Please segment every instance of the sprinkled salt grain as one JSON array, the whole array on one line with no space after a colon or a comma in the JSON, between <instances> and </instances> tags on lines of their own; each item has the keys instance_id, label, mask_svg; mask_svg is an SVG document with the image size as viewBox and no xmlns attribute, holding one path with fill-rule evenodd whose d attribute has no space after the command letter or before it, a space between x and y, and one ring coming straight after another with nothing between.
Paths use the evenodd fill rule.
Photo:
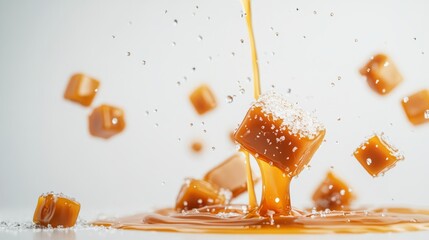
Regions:
<instances>
[{"instance_id":1,"label":"sprinkled salt grain","mask_svg":"<svg viewBox=\"0 0 429 240\"><path fill-rule=\"evenodd\" d=\"M273 91L271 91L261 95L257 102L254 105L254 107L261 107L264 114L271 116L274 121L281 119L282 121L281 126L289 130L290 133L292 134L311 139L315 138L319 133L325 129L322 123L319 122L315 116L306 112L302 109L294 104L289 102L283 98L283 96Z\"/></svg>"},{"instance_id":2,"label":"sprinkled salt grain","mask_svg":"<svg viewBox=\"0 0 429 240\"><path fill-rule=\"evenodd\" d=\"M429 119L429 109L425 111L424 116L425 119Z\"/></svg>"}]
</instances>

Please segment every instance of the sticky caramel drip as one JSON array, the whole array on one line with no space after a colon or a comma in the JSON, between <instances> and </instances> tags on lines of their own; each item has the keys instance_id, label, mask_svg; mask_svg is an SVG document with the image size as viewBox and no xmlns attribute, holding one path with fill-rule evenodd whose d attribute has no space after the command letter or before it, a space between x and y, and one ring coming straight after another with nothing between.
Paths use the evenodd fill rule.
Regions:
<instances>
[{"instance_id":1,"label":"sticky caramel drip","mask_svg":"<svg viewBox=\"0 0 429 240\"><path fill-rule=\"evenodd\" d=\"M254 188L254 184L250 162L250 156L248 152L244 150L241 150L241 151L245 156L246 169L247 181L248 198L249 202L249 210L254 210L257 206L257 202Z\"/></svg>"},{"instance_id":2,"label":"sticky caramel drip","mask_svg":"<svg viewBox=\"0 0 429 240\"><path fill-rule=\"evenodd\" d=\"M262 197L260 205L258 211L259 215L263 216L278 215L291 215L290 189L290 185L291 177L280 169L276 167L271 165L265 161L257 159L258 164L260 168L262 177Z\"/></svg>"},{"instance_id":3,"label":"sticky caramel drip","mask_svg":"<svg viewBox=\"0 0 429 240\"><path fill-rule=\"evenodd\" d=\"M252 21L251 6L251 0L241 0L244 10L245 14L244 14L246 19L249 36L251 50L252 56L252 61L254 84L254 97L256 101L258 99L261 92L259 71L258 60L256 49L255 39L254 37Z\"/></svg>"}]
</instances>

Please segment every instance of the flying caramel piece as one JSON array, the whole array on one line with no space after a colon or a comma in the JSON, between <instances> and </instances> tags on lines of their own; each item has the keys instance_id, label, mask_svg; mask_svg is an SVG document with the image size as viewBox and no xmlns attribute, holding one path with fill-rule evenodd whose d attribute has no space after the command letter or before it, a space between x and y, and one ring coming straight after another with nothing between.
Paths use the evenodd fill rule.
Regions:
<instances>
[{"instance_id":1,"label":"flying caramel piece","mask_svg":"<svg viewBox=\"0 0 429 240\"><path fill-rule=\"evenodd\" d=\"M191 148L193 152L198 153L202 151L204 146L203 147L203 143L200 141L196 141L198 140L194 141L191 144Z\"/></svg>"},{"instance_id":2,"label":"flying caramel piece","mask_svg":"<svg viewBox=\"0 0 429 240\"><path fill-rule=\"evenodd\" d=\"M175 209L180 212L180 211L185 210L185 211L203 207L211 205L224 204L227 198L222 194L218 188L207 182L203 180L193 179L186 179L185 183L182 186L177 197Z\"/></svg>"},{"instance_id":3,"label":"flying caramel piece","mask_svg":"<svg viewBox=\"0 0 429 240\"><path fill-rule=\"evenodd\" d=\"M368 84L373 90L382 95L388 94L390 92L400 83L404 80L402 76L395 65L390 58L383 54L377 54L376 56L372 57L370 61L360 70L361 75L366 76Z\"/></svg>"},{"instance_id":4,"label":"flying caramel piece","mask_svg":"<svg viewBox=\"0 0 429 240\"><path fill-rule=\"evenodd\" d=\"M317 119L304 111L296 105L285 100L281 95L274 92L270 92L262 95L259 99L250 109L235 134L235 140L246 150L257 158L277 167L292 176L297 176L309 162L311 158L322 142L325 134L325 130L322 124L317 121Z\"/></svg>"},{"instance_id":5,"label":"flying caramel piece","mask_svg":"<svg viewBox=\"0 0 429 240\"><path fill-rule=\"evenodd\" d=\"M404 97L401 103L404 110L410 122L414 124L415 125L417 125L429 122L429 89L423 89L407 97Z\"/></svg>"},{"instance_id":6,"label":"flying caramel piece","mask_svg":"<svg viewBox=\"0 0 429 240\"><path fill-rule=\"evenodd\" d=\"M99 85L99 81L93 78L83 74L79 73L72 76L69 81L68 85L64 94L64 98L75 102L80 104L84 106L90 106L98 90Z\"/></svg>"},{"instance_id":7,"label":"flying caramel piece","mask_svg":"<svg viewBox=\"0 0 429 240\"><path fill-rule=\"evenodd\" d=\"M62 194L55 194L51 192L49 193L43 194L39 197L37 205L34 213L33 220L35 224L47 227L48 226L55 227L71 227L75 225L80 209L80 203L79 203L73 199Z\"/></svg>"},{"instance_id":8,"label":"flying caramel piece","mask_svg":"<svg viewBox=\"0 0 429 240\"><path fill-rule=\"evenodd\" d=\"M247 191L247 180L245 160L243 154L239 153L233 155L217 166L212 169L204 175L204 180L210 183L215 186L231 191L233 198L238 196L242 193Z\"/></svg>"},{"instance_id":9,"label":"flying caramel piece","mask_svg":"<svg viewBox=\"0 0 429 240\"><path fill-rule=\"evenodd\" d=\"M399 150L395 148L387 142L383 134L378 135L374 134L357 148L354 153L354 156L370 175L375 177L380 175L384 173L395 166L398 161L404 159L403 155L399 153Z\"/></svg>"},{"instance_id":10,"label":"flying caramel piece","mask_svg":"<svg viewBox=\"0 0 429 240\"><path fill-rule=\"evenodd\" d=\"M122 109L113 106L107 105L101 105L93 110L93 111L89 117L89 130L91 135L98 137L107 139L121 132L125 128L125 124L124 113Z\"/></svg>"},{"instance_id":11,"label":"flying caramel piece","mask_svg":"<svg viewBox=\"0 0 429 240\"><path fill-rule=\"evenodd\" d=\"M349 209L350 204L355 198L351 188L341 179L336 176L332 171L329 171L326 176L324 180L319 186L314 193L312 197L316 210L321 211L328 209L331 210L345 210Z\"/></svg>"},{"instance_id":12,"label":"flying caramel piece","mask_svg":"<svg viewBox=\"0 0 429 240\"><path fill-rule=\"evenodd\" d=\"M291 215L291 209L289 188L291 179L299 174L309 162L316 151L322 142L325 134L325 128L317 119L294 104L287 101L279 94L273 92L269 92L261 95L257 102L252 105L235 134L235 140L240 144L242 149L246 150L256 158L261 170L263 189L261 203L258 210L260 215L267 215L273 212L282 215Z\"/></svg>"},{"instance_id":13,"label":"flying caramel piece","mask_svg":"<svg viewBox=\"0 0 429 240\"><path fill-rule=\"evenodd\" d=\"M192 92L189 97L191 102L194 107L194 108L198 114L202 115L212 110L217 106L217 102L215 97L212 91L208 85L204 84L202 85L201 85Z\"/></svg>"}]
</instances>

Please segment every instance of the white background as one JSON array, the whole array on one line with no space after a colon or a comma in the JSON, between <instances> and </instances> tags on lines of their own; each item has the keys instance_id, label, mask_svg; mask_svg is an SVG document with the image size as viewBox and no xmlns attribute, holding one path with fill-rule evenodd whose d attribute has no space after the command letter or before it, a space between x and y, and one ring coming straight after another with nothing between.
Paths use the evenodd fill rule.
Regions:
<instances>
[{"instance_id":1,"label":"white background","mask_svg":"<svg viewBox=\"0 0 429 240\"><path fill-rule=\"evenodd\" d=\"M252 76L249 41L239 0L205 1L1 1L0 7L0 220L31 220L39 193L50 191L61 192L73 196L82 204L81 218L94 220L99 214L120 215L172 206L184 177L202 177L205 172L234 153L235 147L228 135L241 120L253 100L252 85L247 78ZM272 1L254 0L253 5L254 23L261 73L263 92L273 88L284 94L291 88L293 98L309 111L315 110L327 129L326 141L313 158L310 169L304 171L292 184L292 201L294 206L302 208L311 206L310 196L330 167L353 187L359 198L355 205L429 207L428 157L429 153L429 124L415 128L407 120L400 104L401 98L422 88L429 88L429 3L423 0L417 1ZM351 155L355 148L373 131L384 132L405 155L406 159L380 178L372 179ZM358 70L374 54L380 52L390 55L406 80L388 96L380 96L371 90ZM88 132L87 118L92 109L103 103L119 106L125 110L127 125L123 133L107 140L91 137ZM84 72L99 79L102 85L91 107L87 108L62 99L69 77L75 72ZM216 110L202 117L197 115L189 103L188 94L201 83L209 83L220 103ZM204 140L205 148L202 154L193 154L188 146L195 139ZM227 95L236 95L232 104L226 101ZM240 94L240 84L246 91ZM245 196L236 202L246 202Z\"/></svg>"}]
</instances>

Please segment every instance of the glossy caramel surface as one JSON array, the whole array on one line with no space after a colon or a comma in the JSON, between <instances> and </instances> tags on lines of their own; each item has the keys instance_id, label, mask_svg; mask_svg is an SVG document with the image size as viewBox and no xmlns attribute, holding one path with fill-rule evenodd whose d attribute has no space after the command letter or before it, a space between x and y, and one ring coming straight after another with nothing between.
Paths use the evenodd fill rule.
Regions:
<instances>
[{"instance_id":1,"label":"glossy caramel surface","mask_svg":"<svg viewBox=\"0 0 429 240\"><path fill-rule=\"evenodd\" d=\"M403 108L407 116L407 117L412 124L417 125L425 123L429 123L429 89L423 89L407 97L404 97L402 101L401 100L402 106Z\"/></svg>"},{"instance_id":2,"label":"glossy caramel surface","mask_svg":"<svg viewBox=\"0 0 429 240\"><path fill-rule=\"evenodd\" d=\"M80 104L84 106L90 106L98 90L100 84L99 81L87 75L79 73L72 76L69 81L64 94L64 98Z\"/></svg>"},{"instance_id":3,"label":"glossy caramel surface","mask_svg":"<svg viewBox=\"0 0 429 240\"><path fill-rule=\"evenodd\" d=\"M247 177L245 159L243 155L239 153L233 155L206 173L203 179L208 182L215 186L231 191L232 197L236 197L247 190Z\"/></svg>"},{"instance_id":4,"label":"glossy caramel surface","mask_svg":"<svg viewBox=\"0 0 429 240\"><path fill-rule=\"evenodd\" d=\"M359 147L355 150L354 155L355 157L368 173L372 176L377 176L385 172L395 166L398 161L403 159L403 157L395 148L385 141L381 135L374 135L367 140Z\"/></svg>"},{"instance_id":5,"label":"glossy caramel surface","mask_svg":"<svg viewBox=\"0 0 429 240\"><path fill-rule=\"evenodd\" d=\"M75 225L80 209L80 204L74 200L62 195L54 194L50 193L39 196L37 204L32 221L36 224L47 227L49 225L52 227L71 227Z\"/></svg>"},{"instance_id":6,"label":"glossy caramel surface","mask_svg":"<svg viewBox=\"0 0 429 240\"><path fill-rule=\"evenodd\" d=\"M337 176L331 171L329 171L325 178L317 188L314 193L312 197L313 202L315 207L317 211L323 211L327 209L331 210L345 210L350 209L350 203L356 198L351 188L341 179Z\"/></svg>"},{"instance_id":7,"label":"glossy caramel surface","mask_svg":"<svg viewBox=\"0 0 429 240\"><path fill-rule=\"evenodd\" d=\"M92 136L103 138L107 139L123 131L126 125L125 120L124 111L120 108L108 105L101 105L93 110L93 111L89 117L89 131Z\"/></svg>"},{"instance_id":8,"label":"glossy caramel surface","mask_svg":"<svg viewBox=\"0 0 429 240\"><path fill-rule=\"evenodd\" d=\"M204 84L198 87L190 94L189 98L196 112L200 115L202 115L216 108L217 104L216 98L211 89L208 85Z\"/></svg>"},{"instance_id":9,"label":"glossy caramel surface","mask_svg":"<svg viewBox=\"0 0 429 240\"><path fill-rule=\"evenodd\" d=\"M187 179L181 188L177 197L176 202L175 209L179 212L183 210L190 210L207 206L212 205L221 204L225 203L225 196L221 194L218 188L207 182L203 180L193 179Z\"/></svg>"},{"instance_id":10,"label":"glossy caramel surface","mask_svg":"<svg viewBox=\"0 0 429 240\"><path fill-rule=\"evenodd\" d=\"M368 84L373 90L382 95L388 94L390 92L400 83L403 81L403 77L391 59L387 56L383 54L376 54L360 71L361 75L366 76Z\"/></svg>"},{"instance_id":11,"label":"glossy caramel surface","mask_svg":"<svg viewBox=\"0 0 429 240\"><path fill-rule=\"evenodd\" d=\"M292 177L298 175L308 163L322 142L325 134L324 130L319 132L315 138L311 139L290 133L290 130L282 126L283 119L274 119L272 115L264 113L261 107L252 106L248 112L234 135L236 140L244 149L257 158L277 167Z\"/></svg>"},{"instance_id":12,"label":"glossy caramel surface","mask_svg":"<svg viewBox=\"0 0 429 240\"><path fill-rule=\"evenodd\" d=\"M102 220L94 222L95 225L109 226L120 229L129 229L151 231L179 232L196 233L249 234L321 234L344 233L387 233L409 231L425 230L429 229L429 212L426 210L402 208L387 208L347 211L309 212L293 209L293 215L287 216L283 216L261 217L252 213L247 213L247 205L223 205L202 208L188 212L178 213L172 209L162 209L154 213L148 214L141 214L110 220Z\"/></svg>"}]
</instances>

